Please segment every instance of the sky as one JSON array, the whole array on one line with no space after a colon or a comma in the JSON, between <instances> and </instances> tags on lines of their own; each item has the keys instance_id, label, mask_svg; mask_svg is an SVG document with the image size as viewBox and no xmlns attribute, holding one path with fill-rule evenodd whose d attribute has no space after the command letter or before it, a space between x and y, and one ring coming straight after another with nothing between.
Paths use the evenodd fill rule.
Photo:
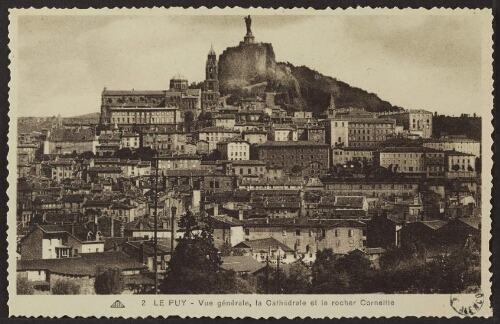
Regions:
<instances>
[{"instance_id":1,"label":"sky","mask_svg":"<svg viewBox=\"0 0 500 324\"><path fill-rule=\"evenodd\" d=\"M100 111L100 95L104 87L114 90L167 90L170 77L179 73L187 77L190 82L203 80L206 57L212 44L218 55L227 47L237 46L247 32L243 15L212 16L173 16L169 15L129 16L125 13L119 16L67 15L55 15L19 16L18 23L17 71L18 75L18 116L73 116ZM252 30L257 42L272 43L278 61L307 66L321 73L373 93L395 105L410 109L424 109L452 115L477 112L484 99L481 89L482 22L477 15L457 15L450 11L450 15L310 15L304 16L252 15Z\"/></svg>"}]
</instances>

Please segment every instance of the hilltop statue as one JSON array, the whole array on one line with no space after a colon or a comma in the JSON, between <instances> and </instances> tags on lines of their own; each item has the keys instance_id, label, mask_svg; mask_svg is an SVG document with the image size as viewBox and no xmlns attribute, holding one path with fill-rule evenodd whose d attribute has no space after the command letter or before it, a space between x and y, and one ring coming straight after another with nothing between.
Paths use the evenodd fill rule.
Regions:
<instances>
[{"instance_id":1,"label":"hilltop statue","mask_svg":"<svg viewBox=\"0 0 500 324\"><path fill-rule=\"evenodd\" d=\"M247 34L251 34L251 26L252 20L249 14L248 16L244 18L246 25L247 30Z\"/></svg>"},{"instance_id":2,"label":"hilltop statue","mask_svg":"<svg viewBox=\"0 0 500 324\"><path fill-rule=\"evenodd\" d=\"M255 40L255 39L252 33L251 28L252 19L251 18L249 14L247 17L244 17L245 22L246 26L247 32L244 38L244 40L242 44L253 44Z\"/></svg>"}]
</instances>

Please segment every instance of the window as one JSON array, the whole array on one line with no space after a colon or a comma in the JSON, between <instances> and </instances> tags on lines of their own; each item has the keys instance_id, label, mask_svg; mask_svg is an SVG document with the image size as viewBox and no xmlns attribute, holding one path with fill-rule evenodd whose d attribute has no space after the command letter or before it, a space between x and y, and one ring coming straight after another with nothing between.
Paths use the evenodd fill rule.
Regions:
<instances>
[{"instance_id":1,"label":"window","mask_svg":"<svg viewBox=\"0 0 500 324\"><path fill-rule=\"evenodd\" d=\"M300 229L296 229L295 231L295 235L298 236L302 235L301 234L301 230Z\"/></svg>"},{"instance_id":2,"label":"window","mask_svg":"<svg viewBox=\"0 0 500 324\"><path fill-rule=\"evenodd\" d=\"M245 229L245 235L250 235L250 229Z\"/></svg>"},{"instance_id":3,"label":"window","mask_svg":"<svg viewBox=\"0 0 500 324\"><path fill-rule=\"evenodd\" d=\"M348 237L353 237L353 235L354 231L351 229L349 229L348 232Z\"/></svg>"},{"instance_id":4,"label":"window","mask_svg":"<svg viewBox=\"0 0 500 324\"><path fill-rule=\"evenodd\" d=\"M337 229L335 229L334 234L335 232L335 237L339 237L339 230Z\"/></svg>"}]
</instances>

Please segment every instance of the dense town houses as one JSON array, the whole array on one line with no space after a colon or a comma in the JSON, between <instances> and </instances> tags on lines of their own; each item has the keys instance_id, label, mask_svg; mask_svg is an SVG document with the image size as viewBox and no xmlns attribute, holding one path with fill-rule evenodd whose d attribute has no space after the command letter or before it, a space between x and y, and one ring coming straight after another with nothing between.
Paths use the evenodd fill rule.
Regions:
<instances>
[{"instance_id":1,"label":"dense town houses","mask_svg":"<svg viewBox=\"0 0 500 324\"><path fill-rule=\"evenodd\" d=\"M319 250L331 249L337 255L359 254L376 264L387 251L417 240L425 242L434 256L464 242L469 235L478 236L481 194L480 167L481 143L462 136L433 137L433 114L425 110L404 110L376 113L357 107L339 107L333 92L323 115L313 114L307 106L299 112L278 101L281 93L265 91L265 95L223 93L219 84L219 63L212 47L206 59L204 83L191 85L181 74L171 77L168 90L102 90L100 120L94 124L66 124L61 120L43 132L19 133L17 200L19 274L36 283L39 290L51 290L54 278L77 278L86 293L93 293L94 266L115 264L127 277L128 292L136 292L151 284L155 267L152 240L155 235L161 240L157 261L161 274L165 275L177 239L183 235L178 221L189 212L199 221L209 219L216 248L227 252L222 267L246 274L260 272L265 262L289 264L300 262L311 266ZM252 46L254 40L251 34L242 44Z\"/></svg>"}]
</instances>

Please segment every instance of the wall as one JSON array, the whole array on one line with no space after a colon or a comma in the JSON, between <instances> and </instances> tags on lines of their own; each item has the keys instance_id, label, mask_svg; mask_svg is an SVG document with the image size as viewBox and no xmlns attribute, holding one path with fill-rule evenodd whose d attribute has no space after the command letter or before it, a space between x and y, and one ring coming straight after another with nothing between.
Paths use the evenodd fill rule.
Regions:
<instances>
[{"instance_id":1,"label":"wall","mask_svg":"<svg viewBox=\"0 0 500 324\"><path fill-rule=\"evenodd\" d=\"M42 246L43 232L37 227L32 233L25 237L21 243L21 257L23 260L32 259L42 259L43 255L42 250Z\"/></svg>"}]
</instances>

